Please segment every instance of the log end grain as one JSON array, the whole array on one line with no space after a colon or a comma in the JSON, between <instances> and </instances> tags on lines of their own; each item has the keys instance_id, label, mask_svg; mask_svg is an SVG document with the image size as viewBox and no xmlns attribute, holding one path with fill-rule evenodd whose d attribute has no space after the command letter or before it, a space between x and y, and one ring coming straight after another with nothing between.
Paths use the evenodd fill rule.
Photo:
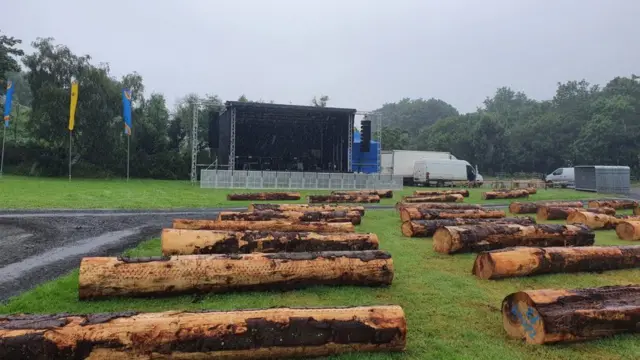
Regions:
<instances>
[{"instance_id":1,"label":"log end grain","mask_svg":"<svg viewBox=\"0 0 640 360\"><path fill-rule=\"evenodd\" d=\"M410 211L408 208L401 208L400 210L399 208L400 218L403 223L411 220L411 216Z\"/></svg>"},{"instance_id":2,"label":"log end grain","mask_svg":"<svg viewBox=\"0 0 640 360\"><path fill-rule=\"evenodd\" d=\"M493 279L492 275L494 274L495 270L495 263L492 258L490 252L482 252L477 255L472 270L472 274L479 278L484 280Z\"/></svg>"},{"instance_id":3,"label":"log end grain","mask_svg":"<svg viewBox=\"0 0 640 360\"><path fill-rule=\"evenodd\" d=\"M413 230L412 226L411 221L403 221L401 228L402 234L406 237L412 237L413 235Z\"/></svg>"},{"instance_id":4,"label":"log end grain","mask_svg":"<svg viewBox=\"0 0 640 360\"><path fill-rule=\"evenodd\" d=\"M511 202L509 206L509 212L513 214L520 214L521 208L521 204L523 203L517 202Z\"/></svg>"},{"instance_id":5,"label":"log end grain","mask_svg":"<svg viewBox=\"0 0 640 360\"><path fill-rule=\"evenodd\" d=\"M526 292L516 292L508 296L503 300L502 309L503 326L509 337L516 339L521 339L531 344L543 344L545 340L544 320L536 308L534 302Z\"/></svg>"},{"instance_id":6,"label":"log end grain","mask_svg":"<svg viewBox=\"0 0 640 360\"><path fill-rule=\"evenodd\" d=\"M634 241L640 240L640 221L622 221L617 224L615 230L617 235L621 240Z\"/></svg>"},{"instance_id":7,"label":"log end grain","mask_svg":"<svg viewBox=\"0 0 640 360\"><path fill-rule=\"evenodd\" d=\"M633 209L633 215L640 215L640 207L636 207L634 208Z\"/></svg>"},{"instance_id":8,"label":"log end grain","mask_svg":"<svg viewBox=\"0 0 640 360\"><path fill-rule=\"evenodd\" d=\"M454 236L456 236L457 232L455 227L451 227L445 226L446 227L441 227L436 230L433 236L433 250L438 253L449 254L455 251L454 246Z\"/></svg>"}]
</instances>

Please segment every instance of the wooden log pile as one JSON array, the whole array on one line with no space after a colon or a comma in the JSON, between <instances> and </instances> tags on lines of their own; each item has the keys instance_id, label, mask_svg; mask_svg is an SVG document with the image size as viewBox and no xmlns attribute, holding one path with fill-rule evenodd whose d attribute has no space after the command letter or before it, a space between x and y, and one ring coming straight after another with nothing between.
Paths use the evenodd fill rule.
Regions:
<instances>
[{"instance_id":1,"label":"wooden log pile","mask_svg":"<svg viewBox=\"0 0 640 360\"><path fill-rule=\"evenodd\" d=\"M352 191L332 191L331 194L334 195L376 195L380 197L381 198L393 198L393 191L391 190L356 190Z\"/></svg>"},{"instance_id":2,"label":"wooden log pile","mask_svg":"<svg viewBox=\"0 0 640 360\"><path fill-rule=\"evenodd\" d=\"M140 258L90 257L84 258L81 262L79 273L79 298L83 300L119 296L134 296L171 295L189 293L218 293L245 290L293 289L314 285L340 285L387 286L391 284L394 273L393 260L388 252L377 250L355 251L300 253L270 253L207 255L189 255L170 257Z\"/></svg>"},{"instance_id":3,"label":"wooden log pile","mask_svg":"<svg viewBox=\"0 0 640 360\"><path fill-rule=\"evenodd\" d=\"M460 218L482 219L489 218L505 218L505 212L501 210L481 209L434 209L405 207L400 210L400 216L402 221L421 220L451 219Z\"/></svg>"},{"instance_id":4,"label":"wooden log pile","mask_svg":"<svg viewBox=\"0 0 640 360\"><path fill-rule=\"evenodd\" d=\"M232 201L237 200L257 200L261 201L278 200L301 200L301 194L297 192L261 192L257 193L242 193L240 194L236 193L228 194L226 199Z\"/></svg>"},{"instance_id":5,"label":"wooden log pile","mask_svg":"<svg viewBox=\"0 0 640 360\"><path fill-rule=\"evenodd\" d=\"M435 252L450 254L486 251L510 247L521 246L551 247L558 246L590 246L594 244L595 234L587 227L583 225L569 225L541 224L525 226L516 224L502 224L489 223L485 224L440 227L433 235L433 248Z\"/></svg>"},{"instance_id":6,"label":"wooden log pile","mask_svg":"<svg viewBox=\"0 0 640 360\"><path fill-rule=\"evenodd\" d=\"M207 220L177 219L173 219L173 229L210 230L224 230L245 231L249 230L262 231L291 231L337 233L355 232L354 224L344 222L338 223L316 222L295 222L279 220L257 221L229 221Z\"/></svg>"},{"instance_id":7,"label":"wooden log pile","mask_svg":"<svg viewBox=\"0 0 640 360\"><path fill-rule=\"evenodd\" d=\"M425 203L442 202L446 203L463 202L465 197L459 194L441 194L443 195L421 196L407 196L403 197L402 201L406 203Z\"/></svg>"},{"instance_id":8,"label":"wooden log pile","mask_svg":"<svg viewBox=\"0 0 640 360\"><path fill-rule=\"evenodd\" d=\"M509 206L509 212L516 214L535 214L540 206L562 207L583 208L583 203L579 201L565 202L547 201L549 202L512 202Z\"/></svg>"},{"instance_id":9,"label":"wooden log pile","mask_svg":"<svg viewBox=\"0 0 640 360\"><path fill-rule=\"evenodd\" d=\"M617 235L621 240L636 241L640 240L640 219L636 220L624 220L619 222L616 226L615 230Z\"/></svg>"},{"instance_id":10,"label":"wooden log pile","mask_svg":"<svg viewBox=\"0 0 640 360\"><path fill-rule=\"evenodd\" d=\"M308 212L323 211L343 211L347 212L354 211L359 212L361 216L364 216L365 210L363 206L355 206L333 205L320 205L298 204L251 204L247 207L249 212L266 210L279 211Z\"/></svg>"},{"instance_id":11,"label":"wooden log pile","mask_svg":"<svg viewBox=\"0 0 640 360\"><path fill-rule=\"evenodd\" d=\"M502 301L502 315L504 329L511 338L522 339L531 344L543 344L569 342L600 338L625 333L640 333L640 295L640 286L635 285L627 286L608 286L597 288L589 288L572 290L558 289L549 289L520 291L509 295Z\"/></svg>"},{"instance_id":12,"label":"wooden log pile","mask_svg":"<svg viewBox=\"0 0 640 360\"><path fill-rule=\"evenodd\" d=\"M640 246L610 246L604 247L590 246L582 247L549 247L545 248L537 247L520 247L482 252L478 254L473 267L473 274L482 279L496 279L556 273L588 272L635 268L640 267Z\"/></svg>"},{"instance_id":13,"label":"wooden log pile","mask_svg":"<svg viewBox=\"0 0 640 360\"><path fill-rule=\"evenodd\" d=\"M120 313L82 314L69 314L0 316L0 358L25 360L46 359L170 359L277 359L294 357L325 356L356 351L404 351L406 344L407 324L404 312L400 306L364 306L358 307L324 308L280 308L233 311L172 311L153 313L124 312Z\"/></svg>"},{"instance_id":14,"label":"wooden log pile","mask_svg":"<svg viewBox=\"0 0 640 360\"><path fill-rule=\"evenodd\" d=\"M309 195L308 197L309 203L379 203L381 198L377 195Z\"/></svg>"},{"instance_id":15,"label":"wooden log pile","mask_svg":"<svg viewBox=\"0 0 640 360\"><path fill-rule=\"evenodd\" d=\"M449 226L472 225L477 225L494 223L507 224L532 225L536 224L535 220L530 217L517 217L513 218L481 219L466 219L462 218L433 220L414 220L402 222L401 230L403 235L409 237L432 237L438 228Z\"/></svg>"},{"instance_id":16,"label":"wooden log pile","mask_svg":"<svg viewBox=\"0 0 640 360\"><path fill-rule=\"evenodd\" d=\"M567 219L567 224L583 224L594 230L608 230L615 229L620 222L625 220L636 221L640 221L640 216L634 216L618 215L614 216L603 214L599 214L581 211L579 212L575 212L570 214Z\"/></svg>"},{"instance_id":17,"label":"wooden log pile","mask_svg":"<svg viewBox=\"0 0 640 360\"><path fill-rule=\"evenodd\" d=\"M608 207L616 209L633 209L638 208L639 204L638 201L630 200L596 200L588 202L588 208Z\"/></svg>"},{"instance_id":18,"label":"wooden log pile","mask_svg":"<svg viewBox=\"0 0 640 360\"><path fill-rule=\"evenodd\" d=\"M379 246L378 236L372 233L324 233L302 232L254 231L232 231L198 230L163 229L161 240L162 254L168 255L215 254L251 253L258 252L264 253L285 252L350 251L377 250Z\"/></svg>"},{"instance_id":19,"label":"wooden log pile","mask_svg":"<svg viewBox=\"0 0 640 360\"><path fill-rule=\"evenodd\" d=\"M443 195L458 194L463 196L464 197L469 197L470 194L468 189L454 189L452 190L433 190L429 191L421 190L416 190L413 195L416 197L432 196L439 195Z\"/></svg>"},{"instance_id":20,"label":"wooden log pile","mask_svg":"<svg viewBox=\"0 0 640 360\"><path fill-rule=\"evenodd\" d=\"M571 213L576 212L586 212L598 214L615 215L616 211L615 209L606 207L600 208L586 208L588 209L581 208L567 207L545 206L539 206L537 212L537 221L554 220L566 220Z\"/></svg>"},{"instance_id":21,"label":"wooden log pile","mask_svg":"<svg viewBox=\"0 0 640 360\"><path fill-rule=\"evenodd\" d=\"M361 216L359 212L353 211L348 212L342 211L312 211L298 212L284 211L262 210L261 211L243 212L220 212L217 220L224 221L255 221L284 220L296 222L348 222L358 226L361 222Z\"/></svg>"},{"instance_id":22,"label":"wooden log pile","mask_svg":"<svg viewBox=\"0 0 640 360\"><path fill-rule=\"evenodd\" d=\"M515 190L499 191L490 191L481 193L484 200L495 199L500 199L523 198L528 198L530 193L526 190L522 190L516 189Z\"/></svg>"}]
</instances>

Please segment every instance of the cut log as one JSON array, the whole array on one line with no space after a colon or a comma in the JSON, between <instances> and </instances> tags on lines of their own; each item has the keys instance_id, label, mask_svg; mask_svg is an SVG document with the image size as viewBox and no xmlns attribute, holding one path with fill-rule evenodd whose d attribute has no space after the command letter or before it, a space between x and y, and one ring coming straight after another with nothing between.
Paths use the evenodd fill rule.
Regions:
<instances>
[{"instance_id":1,"label":"cut log","mask_svg":"<svg viewBox=\"0 0 640 360\"><path fill-rule=\"evenodd\" d=\"M570 213L567 219L567 224L583 224L594 230L606 230L615 229L618 223L624 220L640 221L640 216L630 216L620 215L614 216L603 214L598 214L582 211Z\"/></svg>"},{"instance_id":2,"label":"cut log","mask_svg":"<svg viewBox=\"0 0 640 360\"><path fill-rule=\"evenodd\" d=\"M537 192L537 188L533 187L530 187L523 189L526 190L530 195L538 193Z\"/></svg>"},{"instance_id":3,"label":"cut log","mask_svg":"<svg viewBox=\"0 0 640 360\"><path fill-rule=\"evenodd\" d=\"M482 193L482 198L486 200L493 199L499 199L522 198L528 198L530 193L526 190L509 190L507 191L491 191Z\"/></svg>"},{"instance_id":4,"label":"cut log","mask_svg":"<svg viewBox=\"0 0 640 360\"><path fill-rule=\"evenodd\" d=\"M478 253L473 268L473 274L482 279L496 279L555 273L589 272L621 269L636 268L640 267L640 246L610 246L604 247L586 246L573 248L561 247L549 247L545 248L529 247L519 247Z\"/></svg>"},{"instance_id":5,"label":"cut log","mask_svg":"<svg viewBox=\"0 0 640 360\"><path fill-rule=\"evenodd\" d=\"M228 221L206 220L178 219L173 219L173 228L178 229L205 230L225 230L244 231L248 230L263 231L301 231L335 233L338 232L355 232L354 224L348 223L307 222L294 222L277 220L261 221Z\"/></svg>"},{"instance_id":6,"label":"cut log","mask_svg":"<svg viewBox=\"0 0 640 360\"><path fill-rule=\"evenodd\" d=\"M463 196L464 197L469 197L469 190L465 189L458 189L454 190L438 190L428 191L418 190L414 191L414 196L417 197L432 196L437 195L441 195L458 194Z\"/></svg>"},{"instance_id":7,"label":"cut log","mask_svg":"<svg viewBox=\"0 0 640 360\"><path fill-rule=\"evenodd\" d=\"M391 284L393 277L393 262L389 253L377 250L349 251L301 253L271 253L208 255L191 255L134 259L109 257L86 257L81 262L79 273L79 299L90 299L117 296L136 296L169 295L188 293L226 292L244 290L272 290L293 289L315 285L341 285L386 286Z\"/></svg>"},{"instance_id":8,"label":"cut log","mask_svg":"<svg viewBox=\"0 0 640 360\"><path fill-rule=\"evenodd\" d=\"M509 206L509 212L516 214L533 214L537 212L539 206L569 207L576 208L583 208L583 203L579 201L567 202L553 202L512 202Z\"/></svg>"},{"instance_id":9,"label":"cut log","mask_svg":"<svg viewBox=\"0 0 640 360\"><path fill-rule=\"evenodd\" d=\"M481 205L477 204L452 203L434 202L421 202L417 203L397 202L395 208L399 210L405 207L432 209L484 209Z\"/></svg>"},{"instance_id":10,"label":"cut log","mask_svg":"<svg viewBox=\"0 0 640 360\"><path fill-rule=\"evenodd\" d=\"M640 215L640 208L638 207L637 207L633 209L633 215Z\"/></svg>"},{"instance_id":11,"label":"cut log","mask_svg":"<svg viewBox=\"0 0 640 360\"><path fill-rule=\"evenodd\" d=\"M406 207L400 210L400 216L402 221L421 220L451 219L456 218L472 218L476 219L487 218L505 218L505 212L501 210L479 209L436 209L416 208Z\"/></svg>"},{"instance_id":12,"label":"cut log","mask_svg":"<svg viewBox=\"0 0 640 360\"><path fill-rule=\"evenodd\" d=\"M248 253L259 252L263 253L284 252L348 251L377 250L379 245L378 237L372 233L331 233L291 232L257 231L250 231L238 232L230 231L163 229L161 237L163 255L215 254Z\"/></svg>"},{"instance_id":13,"label":"cut log","mask_svg":"<svg viewBox=\"0 0 640 360\"><path fill-rule=\"evenodd\" d=\"M381 198L377 195L308 195L309 203L379 203Z\"/></svg>"},{"instance_id":14,"label":"cut log","mask_svg":"<svg viewBox=\"0 0 640 360\"><path fill-rule=\"evenodd\" d=\"M380 197L381 198L393 198L393 191L391 190L356 190L352 191L332 191L331 194L334 195L376 195Z\"/></svg>"},{"instance_id":15,"label":"cut log","mask_svg":"<svg viewBox=\"0 0 640 360\"><path fill-rule=\"evenodd\" d=\"M307 212L308 211L355 211L359 212L361 216L364 216L365 210L363 206L354 206L332 205L320 205L298 204L250 204L248 207L248 211L259 211L263 210L282 211Z\"/></svg>"},{"instance_id":16,"label":"cut log","mask_svg":"<svg viewBox=\"0 0 640 360\"><path fill-rule=\"evenodd\" d=\"M406 343L407 325L403 309L399 306L372 306L325 308L278 308L231 311L172 311L153 313L122 312L79 315L65 314L37 315L0 315L0 358L26 360L57 359L179 359L277 359L294 357L325 356L356 351L404 351Z\"/></svg>"},{"instance_id":17,"label":"cut log","mask_svg":"<svg viewBox=\"0 0 640 360\"><path fill-rule=\"evenodd\" d=\"M638 207L639 203L633 200L600 200L596 201L588 201L588 207L592 208L605 207L610 207L616 209L634 209Z\"/></svg>"},{"instance_id":18,"label":"cut log","mask_svg":"<svg viewBox=\"0 0 640 360\"><path fill-rule=\"evenodd\" d=\"M621 240L636 241L640 240L640 220L631 221L627 220L623 220L618 223L616 227L616 234Z\"/></svg>"},{"instance_id":19,"label":"cut log","mask_svg":"<svg viewBox=\"0 0 640 360\"><path fill-rule=\"evenodd\" d=\"M403 222L401 229L404 236L411 237L432 237L438 228L447 226L474 225L488 223L499 223L508 224L510 223L524 225L532 225L536 223L534 219L530 217L518 217L514 218L482 219L466 219L460 218L454 219L432 220L415 220Z\"/></svg>"},{"instance_id":20,"label":"cut log","mask_svg":"<svg viewBox=\"0 0 640 360\"><path fill-rule=\"evenodd\" d=\"M519 246L551 247L558 246L589 246L594 244L595 234L587 227L583 225L569 225L541 224L525 226L516 224L480 224L476 225L450 226L438 228L433 237L433 248L435 252L450 254L476 252Z\"/></svg>"},{"instance_id":21,"label":"cut log","mask_svg":"<svg viewBox=\"0 0 640 360\"><path fill-rule=\"evenodd\" d=\"M227 200L264 200L301 200L301 194L296 192L261 192L259 193L254 193L232 194L227 194Z\"/></svg>"},{"instance_id":22,"label":"cut log","mask_svg":"<svg viewBox=\"0 0 640 360\"><path fill-rule=\"evenodd\" d=\"M640 332L640 286L635 285L627 286L610 286L570 290L560 289L550 289L522 291L510 294L502 301L502 313L504 329L511 338L522 339L531 344L542 344L577 341L600 338L617 334Z\"/></svg>"},{"instance_id":23,"label":"cut log","mask_svg":"<svg viewBox=\"0 0 640 360\"><path fill-rule=\"evenodd\" d=\"M361 224L361 216L359 212L351 211L352 212L336 211L294 212L283 211L263 210L262 211L244 212L220 212L218 216L218 220L241 221L253 221L284 220L295 222L350 222L355 225Z\"/></svg>"},{"instance_id":24,"label":"cut log","mask_svg":"<svg viewBox=\"0 0 640 360\"><path fill-rule=\"evenodd\" d=\"M586 209L582 208L562 207L548 206L539 206L537 212L537 221L554 220L566 220L571 213L576 212L588 212L598 214L615 215L616 211L615 209L606 207L602 208L588 208Z\"/></svg>"},{"instance_id":25,"label":"cut log","mask_svg":"<svg viewBox=\"0 0 640 360\"><path fill-rule=\"evenodd\" d=\"M464 197L459 194L446 194L444 195L440 195L426 196L416 197L408 196L403 198L403 202L408 203L418 203L441 202L464 202Z\"/></svg>"}]
</instances>

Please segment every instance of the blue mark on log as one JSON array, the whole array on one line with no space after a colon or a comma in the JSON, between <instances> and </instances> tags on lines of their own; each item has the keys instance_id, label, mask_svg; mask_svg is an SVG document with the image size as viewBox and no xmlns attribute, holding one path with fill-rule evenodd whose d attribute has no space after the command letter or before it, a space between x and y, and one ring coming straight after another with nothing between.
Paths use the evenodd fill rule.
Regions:
<instances>
[{"instance_id":1,"label":"blue mark on log","mask_svg":"<svg viewBox=\"0 0 640 360\"><path fill-rule=\"evenodd\" d=\"M534 326L539 322L539 316L535 315L534 310L532 307L527 306L527 310L524 317L521 312L519 312L514 305L511 310L511 312L520 322L526 334L530 338L534 338L537 333Z\"/></svg>"}]
</instances>

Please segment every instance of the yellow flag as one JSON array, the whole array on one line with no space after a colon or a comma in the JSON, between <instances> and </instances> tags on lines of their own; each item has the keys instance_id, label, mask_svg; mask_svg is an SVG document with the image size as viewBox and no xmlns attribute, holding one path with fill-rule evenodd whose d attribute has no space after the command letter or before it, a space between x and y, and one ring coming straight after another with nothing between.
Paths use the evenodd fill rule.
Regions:
<instances>
[{"instance_id":1,"label":"yellow flag","mask_svg":"<svg viewBox=\"0 0 640 360\"><path fill-rule=\"evenodd\" d=\"M74 80L71 85L71 93L70 110L70 114L68 128L71 132L74 128L75 122L75 115L78 96L78 83Z\"/></svg>"}]
</instances>

